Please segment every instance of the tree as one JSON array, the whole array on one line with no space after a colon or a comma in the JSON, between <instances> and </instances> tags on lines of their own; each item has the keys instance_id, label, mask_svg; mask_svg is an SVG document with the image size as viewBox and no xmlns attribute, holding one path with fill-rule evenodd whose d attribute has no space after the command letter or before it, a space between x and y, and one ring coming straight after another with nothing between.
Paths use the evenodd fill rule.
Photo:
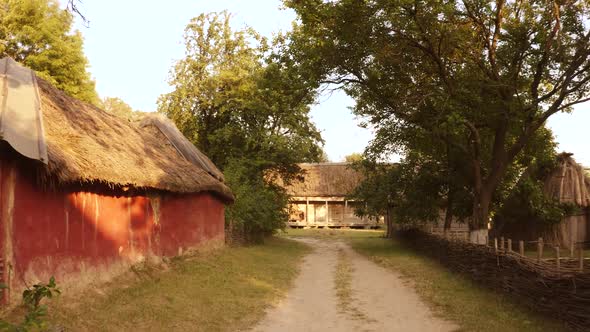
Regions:
<instances>
[{"instance_id":1,"label":"tree","mask_svg":"<svg viewBox=\"0 0 590 332\"><path fill-rule=\"evenodd\" d=\"M34 70L39 76L70 95L81 100L97 104L99 100L95 88L95 84L91 79L87 70L88 62L82 50L83 41L80 32L71 32L73 20L72 14L67 10L60 9L57 1L51 0L0 0L0 57L8 56Z\"/></svg>"},{"instance_id":2,"label":"tree","mask_svg":"<svg viewBox=\"0 0 590 332\"><path fill-rule=\"evenodd\" d=\"M325 150L322 150L321 155L318 161L323 163L327 163L330 162L329 156Z\"/></svg>"},{"instance_id":3,"label":"tree","mask_svg":"<svg viewBox=\"0 0 590 332\"><path fill-rule=\"evenodd\" d=\"M239 225L252 238L267 234L282 226L286 219L281 217L287 201L287 196L283 189L273 185L273 179L279 176L287 183L298 178L300 170L296 163L310 161L318 161L322 152L322 138L309 117L310 105L315 99L315 90L300 79L292 61L282 55L286 40L280 34L271 44L251 29L233 31L230 27L230 15L226 12L200 15L192 20L185 30L186 55L175 66L171 73L172 92L161 96L159 100L159 111L164 113L174 121L185 136L211 158L214 163L226 173L228 183L236 194L237 203L228 209L228 220Z\"/></svg>"},{"instance_id":4,"label":"tree","mask_svg":"<svg viewBox=\"0 0 590 332\"><path fill-rule=\"evenodd\" d=\"M363 155L355 152L345 156L344 159L344 161L350 163L359 162L363 160Z\"/></svg>"},{"instance_id":5,"label":"tree","mask_svg":"<svg viewBox=\"0 0 590 332\"><path fill-rule=\"evenodd\" d=\"M587 101L590 96L590 32L587 26L589 5L586 1L561 2L540 0L522 1L487 0L441 1L411 1L347 0L326 2L310 0L286 1L298 14L301 24L294 32L292 54L301 62L304 73L312 80L339 85L357 101L355 113L365 117L375 127L382 152L405 149L407 142L403 132L415 131L447 143L470 166L465 178L470 178L469 189L472 199L472 241L483 241L495 197L500 189L512 185L515 179L507 179L516 167L526 167L531 160L526 154L530 143L538 139L546 121L554 113L571 110L572 106Z\"/></svg>"},{"instance_id":6,"label":"tree","mask_svg":"<svg viewBox=\"0 0 590 332\"><path fill-rule=\"evenodd\" d=\"M101 100L99 106L104 110L112 114L125 119L130 120L132 119L134 111L131 106L124 102L121 98L115 97L106 97Z\"/></svg>"}]
</instances>

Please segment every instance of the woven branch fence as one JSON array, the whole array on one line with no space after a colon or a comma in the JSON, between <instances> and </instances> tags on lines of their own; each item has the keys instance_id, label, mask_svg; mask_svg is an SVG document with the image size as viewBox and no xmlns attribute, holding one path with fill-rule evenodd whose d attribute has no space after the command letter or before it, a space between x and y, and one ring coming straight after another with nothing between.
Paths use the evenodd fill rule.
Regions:
<instances>
[{"instance_id":1,"label":"woven branch fence","mask_svg":"<svg viewBox=\"0 0 590 332\"><path fill-rule=\"evenodd\" d=\"M590 267L580 268L580 258L567 258L553 259L529 258L516 251L508 250L508 246L494 246L494 239L490 245L478 245L456 240L451 240L435 235L416 230L400 231L401 238L404 243L416 251L439 260L443 265L452 270L460 273L487 287L507 293L518 301L539 312L548 314L563 321L574 330L590 330Z\"/></svg>"}]
</instances>

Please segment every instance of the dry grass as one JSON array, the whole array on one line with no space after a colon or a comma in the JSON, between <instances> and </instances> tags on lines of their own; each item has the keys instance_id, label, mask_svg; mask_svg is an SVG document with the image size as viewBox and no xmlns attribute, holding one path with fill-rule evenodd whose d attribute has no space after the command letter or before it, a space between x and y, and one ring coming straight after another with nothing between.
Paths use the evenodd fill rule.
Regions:
<instances>
[{"instance_id":1,"label":"dry grass","mask_svg":"<svg viewBox=\"0 0 590 332\"><path fill-rule=\"evenodd\" d=\"M262 318L267 308L285 294L298 271L298 262L309 249L303 245L285 239L273 238L264 245L247 247L225 248L212 253L199 255L189 258L173 260L168 271L146 271L133 279L121 279L105 288L89 291L74 300L65 296L53 301L50 308L52 324L65 327L69 331L235 331L250 327Z\"/></svg>"}]
</instances>

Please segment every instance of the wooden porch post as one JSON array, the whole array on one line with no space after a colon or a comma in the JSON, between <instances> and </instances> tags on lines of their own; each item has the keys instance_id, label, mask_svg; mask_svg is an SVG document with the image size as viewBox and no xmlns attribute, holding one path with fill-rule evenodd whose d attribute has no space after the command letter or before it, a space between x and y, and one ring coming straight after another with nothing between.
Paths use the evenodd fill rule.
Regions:
<instances>
[{"instance_id":1,"label":"wooden porch post","mask_svg":"<svg viewBox=\"0 0 590 332\"><path fill-rule=\"evenodd\" d=\"M309 199L310 198L306 197L305 215L305 220L306 226L309 226L309 221L308 217L309 213Z\"/></svg>"},{"instance_id":2,"label":"wooden porch post","mask_svg":"<svg viewBox=\"0 0 590 332\"><path fill-rule=\"evenodd\" d=\"M349 201L345 200L344 201L345 205L344 206L343 218L343 222L347 221L346 220L346 216L348 212L347 202Z\"/></svg>"},{"instance_id":3,"label":"wooden porch post","mask_svg":"<svg viewBox=\"0 0 590 332\"><path fill-rule=\"evenodd\" d=\"M328 202L329 201L325 200L325 204L326 210L325 215L326 227L329 222L329 215L328 206Z\"/></svg>"}]
</instances>

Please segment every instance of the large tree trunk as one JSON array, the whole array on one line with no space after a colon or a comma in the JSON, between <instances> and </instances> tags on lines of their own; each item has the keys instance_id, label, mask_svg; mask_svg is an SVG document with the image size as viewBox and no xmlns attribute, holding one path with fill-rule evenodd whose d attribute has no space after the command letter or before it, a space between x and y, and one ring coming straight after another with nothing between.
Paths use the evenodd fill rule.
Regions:
<instances>
[{"instance_id":1,"label":"large tree trunk","mask_svg":"<svg viewBox=\"0 0 590 332\"><path fill-rule=\"evenodd\" d=\"M394 231L393 226L393 216L391 207L388 207L386 213L386 225L387 229L386 230L386 237L389 238L393 238Z\"/></svg>"},{"instance_id":2,"label":"large tree trunk","mask_svg":"<svg viewBox=\"0 0 590 332\"><path fill-rule=\"evenodd\" d=\"M451 228L453 216L452 209L453 202L453 198L454 196L452 191L449 191L447 199L447 204L445 213L445 217L443 231L444 237L446 238L448 230Z\"/></svg>"},{"instance_id":3,"label":"large tree trunk","mask_svg":"<svg viewBox=\"0 0 590 332\"><path fill-rule=\"evenodd\" d=\"M474 199L473 212L472 222L470 224L470 242L477 244L486 244L488 240L488 233L489 211L492 196L491 192L482 190Z\"/></svg>"}]
</instances>

